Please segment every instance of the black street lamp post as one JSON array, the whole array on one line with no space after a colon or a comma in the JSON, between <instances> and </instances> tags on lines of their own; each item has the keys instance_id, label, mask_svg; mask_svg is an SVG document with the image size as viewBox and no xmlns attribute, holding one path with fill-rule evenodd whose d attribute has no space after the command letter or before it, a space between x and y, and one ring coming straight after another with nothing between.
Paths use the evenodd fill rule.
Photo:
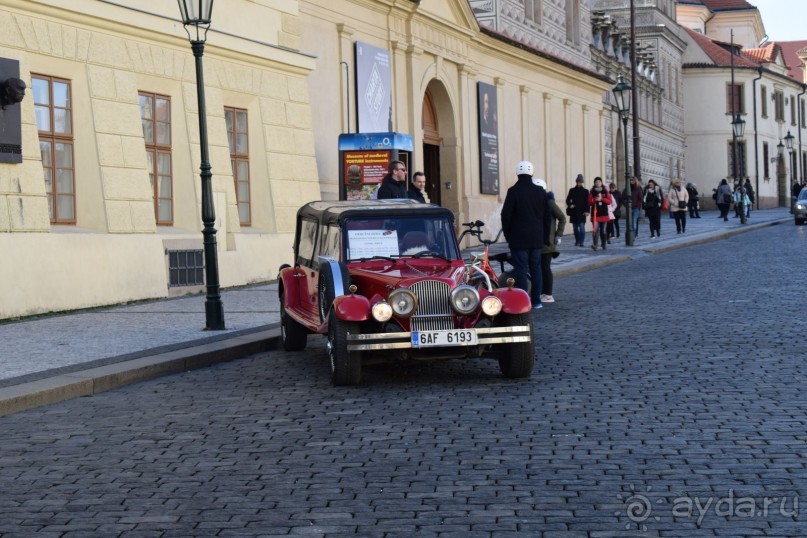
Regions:
<instances>
[{"instance_id":1,"label":"black street lamp post","mask_svg":"<svg viewBox=\"0 0 807 538\"><path fill-rule=\"evenodd\" d=\"M742 225L746 223L745 194L745 189L742 177L738 177L738 171L739 169L737 145L744 138L745 122L738 113L732 123L733 145L733 154L734 164L733 168L734 174L734 181L738 182L738 187L736 192L739 192L740 220Z\"/></svg>"},{"instance_id":2,"label":"black street lamp post","mask_svg":"<svg viewBox=\"0 0 807 538\"><path fill-rule=\"evenodd\" d=\"M618 111L622 120L623 128L624 153L626 193L625 200L626 222L625 242L626 246L634 246L634 236L632 212L632 188L628 171L628 134L627 130L628 118L630 111L632 86L625 82L622 75L620 75L617 84L611 89L615 98Z\"/></svg>"},{"instance_id":3,"label":"black street lamp post","mask_svg":"<svg viewBox=\"0 0 807 538\"><path fill-rule=\"evenodd\" d=\"M784 138L785 144L788 151L789 161L789 166L791 173L791 180L797 178L796 168L794 165L793 153L794 143L794 137L789 130L787 134Z\"/></svg>"},{"instance_id":4,"label":"black street lamp post","mask_svg":"<svg viewBox=\"0 0 807 538\"><path fill-rule=\"evenodd\" d=\"M205 276L207 292L205 306L206 330L225 330L224 316L219 283L215 221L215 209L213 204L211 167L209 158L203 68L202 60L207 32L210 26L213 0L178 0L182 21L189 38L195 60L201 154L201 170L203 238L205 266ZM189 27L195 28L195 35L191 34Z\"/></svg>"}]
</instances>

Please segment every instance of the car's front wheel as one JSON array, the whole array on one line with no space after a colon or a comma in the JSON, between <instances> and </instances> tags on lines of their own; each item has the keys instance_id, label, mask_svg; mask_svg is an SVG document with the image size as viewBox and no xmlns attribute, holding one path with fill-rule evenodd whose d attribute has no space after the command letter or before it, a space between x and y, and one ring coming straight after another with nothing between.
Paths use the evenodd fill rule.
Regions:
<instances>
[{"instance_id":1,"label":"car's front wheel","mask_svg":"<svg viewBox=\"0 0 807 538\"><path fill-rule=\"evenodd\" d=\"M307 329L287 314L285 306L285 292L281 291L279 296L280 308L281 334L281 341L285 351L299 351L305 349L307 342Z\"/></svg>"},{"instance_id":2,"label":"car's front wheel","mask_svg":"<svg viewBox=\"0 0 807 538\"><path fill-rule=\"evenodd\" d=\"M499 359L500 368L502 373L505 377L513 379L529 377L533 369L535 360L534 343L534 331L531 317L529 313L524 314L504 315L502 321L504 325L511 326L529 326L530 342L518 342L506 344L501 344L502 348L502 353Z\"/></svg>"},{"instance_id":3,"label":"car's front wheel","mask_svg":"<svg viewBox=\"0 0 807 538\"><path fill-rule=\"evenodd\" d=\"M339 274L335 275L329 262L321 265L318 286L318 305L321 323L325 321L338 292L337 287L341 287L341 294L347 293L347 289L350 283L350 278L347 268L344 263L338 263ZM337 285L337 278L339 283Z\"/></svg>"},{"instance_id":4,"label":"car's front wheel","mask_svg":"<svg viewBox=\"0 0 807 538\"><path fill-rule=\"evenodd\" d=\"M329 329L327 346L331 369L331 379L334 386L356 385L360 382L361 374L361 352L348 350L348 334L360 334L358 323L340 320L332 310L329 317Z\"/></svg>"}]
</instances>

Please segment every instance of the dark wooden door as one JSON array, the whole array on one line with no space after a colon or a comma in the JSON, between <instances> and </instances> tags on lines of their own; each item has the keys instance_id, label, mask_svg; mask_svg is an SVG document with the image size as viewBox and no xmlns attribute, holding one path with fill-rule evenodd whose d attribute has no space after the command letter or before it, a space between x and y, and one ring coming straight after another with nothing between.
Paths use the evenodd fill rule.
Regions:
<instances>
[{"instance_id":1,"label":"dark wooden door","mask_svg":"<svg viewBox=\"0 0 807 538\"><path fill-rule=\"evenodd\" d=\"M439 157L440 149L438 145L423 143L424 169L423 171L426 176L426 186L425 190L432 204L441 204L440 179L440 161Z\"/></svg>"}]
</instances>

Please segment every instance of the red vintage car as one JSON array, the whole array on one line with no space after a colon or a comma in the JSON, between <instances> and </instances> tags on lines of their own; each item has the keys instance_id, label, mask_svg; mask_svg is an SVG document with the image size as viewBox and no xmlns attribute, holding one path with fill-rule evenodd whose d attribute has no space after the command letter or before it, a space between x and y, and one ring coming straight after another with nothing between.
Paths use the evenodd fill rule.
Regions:
<instances>
[{"instance_id":1,"label":"red vintage car","mask_svg":"<svg viewBox=\"0 0 807 538\"><path fill-rule=\"evenodd\" d=\"M283 265L279 271L279 291L283 348L289 351L303 350L309 333L326 335L333 385L354 385L360 382L363 360L380 356L404 360L489 357L498 359L502 373L509 378L529 377L534 366L534 345L530 298L524 291L508 286L495 289L468 285L469 271L460 254L451 210L409 200L319 201L308 203L298 211L294 247L295 266Z\"/></svg>"}]
</instances>

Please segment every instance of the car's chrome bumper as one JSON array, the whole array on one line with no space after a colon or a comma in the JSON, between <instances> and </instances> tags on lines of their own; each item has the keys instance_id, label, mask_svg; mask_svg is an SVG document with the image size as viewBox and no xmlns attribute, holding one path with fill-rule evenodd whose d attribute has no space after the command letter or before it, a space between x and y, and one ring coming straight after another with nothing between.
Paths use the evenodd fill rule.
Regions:
<instances>
[{"instance_id":1,"label":"car's chrome bumper","mask_svg":"<svg viewBox=\"0 0 807 538\"><path fill-rule=\"evenodd\" d=\"M392 332L388 333L348 334L348 351L390 350L397 349L409 349L413 348L411 332ZM477 332L478 345L505 344L531 341L529 325L517 326L479 328L473 329ZM442 349L455 347L460 348L465 346L458 345L454 346L443 346Z\"/></svg>"}]
</instances>

